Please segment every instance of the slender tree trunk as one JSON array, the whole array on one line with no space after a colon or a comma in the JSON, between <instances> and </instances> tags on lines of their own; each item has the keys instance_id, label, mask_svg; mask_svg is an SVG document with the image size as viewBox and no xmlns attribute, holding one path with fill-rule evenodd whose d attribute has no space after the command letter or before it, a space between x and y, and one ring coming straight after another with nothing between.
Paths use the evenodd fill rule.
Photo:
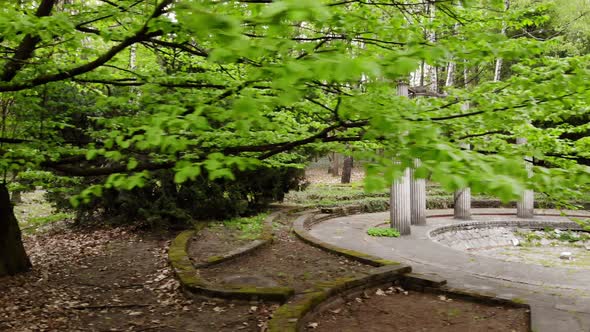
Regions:
<instances>
[{"instance_id":1,"label":"slender tree trunk","mask_svg":"<svg viewBox=\"0 0 590 332\"><path fill-rule=\"evenodd\" d=\"M499 57L496 61L494 75L494 81L497 82L501 80L501 75L503 64L503 59ZM504 0L504 5L505 11L508 11L510 7L510 1L508 0ZM506 28L507 30L506 24L507 23L503 22L501 32L504 36L506 33Z\"/></svg>"},{"instance_id":2,"label":"slender tree trunk","mask_svg":"<svg viewBox=\"0 0 590 332\"><path fill-rule=\"evenodd\" d=\"M427 86L428 84L428 90L436 94L439 92L438 81L438 68L434 65L429 65L427 64L424 70L426 73L428 81ZM429 16L429 22L431 23L435 20L436 16L436 8L434 3L426 2L426 10ZM436 43L437 38L435 30L427 30L426 33L427 38L432 44Z\"/></svg>"},{"instance_id":3,"label":"slender tree trunk","mask_svg":"<svg viewBox=\"0 0 590 332\"><path fill-rule=\"evenodd\" d=\"M18 191L13 191L11 197L11 201L13 204L17 204L22 203L22 192L17 190Z\"/></svg>"},{"instance_id":4,"label":"slender tree trunk","mask_svg":"<svg viewBox=\"0 0 590 332\"><path fill-rule=\"evenodd\" d=\"M339 154L335 152L333 154L332 152L331 164L329 170L329 174L333 175L334 176L339 176L340 170L339 172L340 166Z\"/></svg>"},{"instance_id":5,"label":"slender tree trunk","mask_svg":"<svg viewBox=\"0 0 590 332\"><path fill-rule=\"evenodd\" d=\"M341 183L349 183L351 182L351 178L353 165L353 157L351 156L346 156L344 159L343 164L343 168L342 172Z\"/></svg>"},{"instance_id":6,"label":"slender tree trunk","mask_svg":"<svg viewBox=\"0 0 590 332\"><path fill-rule=\"evenodd\" d=\"M0 184L0 277L8 275L12 275L28 271L31 267L30 261L24 249L20 229L11 204L8 190L5 184Z\"/></svg>"}]
</instances>

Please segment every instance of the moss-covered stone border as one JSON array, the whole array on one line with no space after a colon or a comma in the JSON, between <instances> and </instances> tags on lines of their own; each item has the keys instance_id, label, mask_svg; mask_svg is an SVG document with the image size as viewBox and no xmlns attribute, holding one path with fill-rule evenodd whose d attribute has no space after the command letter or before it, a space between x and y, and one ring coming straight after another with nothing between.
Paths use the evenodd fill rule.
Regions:
<instances>
[{"instance_id":1,"label":"moss-covered stone border","mask_svg":"<svg viewBox=\"0 0 590 332\"><path fill-rule=\"evenodd\" d=\"M168 254L170 262L174 272L179 280L184 291L194 294L218 298L255 301L259 300L284 303L294 294L294 289L289 287L254 287L239 285L214 285L201 278L199 272L195 267L189 257L187 251L189 240L206 226L204 224L193 230L182 231L171 243Z\"/></svg>"},{"instance_id":2,"label":"moss-covered stone border","mask_svg":"<svg viewBox=\"0 0 590 332\"><path fill-rule=\"evenodd\" d=\"M347 294L355 294L367 289L373 288L391 281L396 281L406 289L445 295L452 298L491 305L500 305L518 308L524 308L528 310L527 321L529 332L532 326L530 305L522 299L516 298L505 298L493 293L484 293L466 289L449 287L446 280L435 274L425 274L411 273L411 267L392 261L354 251L341 248L315 238L306 229L322 221L358 212L362 212L353 207L352 209L343 209L327 215L324 209L321 214L308 213L301 216L294 222L293 231L302 240L321 249L370 265L380 267L369 272L369 274L378 275L372 279L364 276L356 279L338 279L330 283L320 284L308 293L296 297L290 302L280 307L269 322L269 332L292 332L303 331L308 317L334 301L335 297ZM379 269L399 271L395 276L383 277L380 273Z\"/></svg>"},{"instance_id":3,"label":"moss-covered stone border","mask_svg":"<svg viewBox=\"0 0 590 332\"><path fill-rule=\"evenodd\" d=\"M422 274L410 273L410 267L404 266L384 266L368 272L366 276L355 278L343 278L321 284L307 293L297 296L293 300L277 309L269 323L269 332L299 332L305 330L307 322L312 321L314 315L335 305L340 305L361 295L364 291L374 289L378 287L390 287L390 282L401 285L405 289L442 295L452 299L457 299L494 306L501 306L527 309L527 325L530 332L532 326L530 305L520 298L504 298L492 293L485 293L446 286L446 280L434 274Z\"/></svg>"},{"instance_id":4,"label":"moss-covered stone border","mask_svg":"<svg viewBox=\"0 0 590 332\"><path fill-rule=\"evenodd\" d=\"M439 287L431 287L424 285L407 285L406 287L410 289L437 294L444 295L449 298L453 299L457 299L494 306L502 306L516 308L522 308L527 309L527 321L528 331L532 331L532 309L525 299L514 297L506 298L492 292L484 292L467 289L452 287L446 285Z\"/></svg>"},{"instance_id":5,"label":"moss-covered stone border","mask_svg":"<svg viewBox=\"0 0 590 332\"><path fill-rule=\"evenodd\" d=\"M295 332L303 329L306 316L311 314L320 307L327 301L333 301L337 296L356 292L379 285L401 279L405 273L411 272L411 266L401 265L391 265L375 268L356 278L351 277L340 278L329 281L318 283L310 290L293 298L290 302L280 307L274 312L273 317L268 324L268 332Z\"/></svg>"},{"instance_id":6,"label":"moss-covered stone border","mask_svg":"<svg viewBox=\"0 0 590 332\"><path fill-rule=\"evenodd\" d=\"M234 259L252 252L265 246L273 242L273 222L281 213L285 213L289 211L278 211L270 214L263 222L262 233L259 238L241 247L231 251L225 254L208 257L203 263L195 264L196 269L204 268Z\"/></svg>"},{"instance_id":7,"label":"moss-covered stone border","mask_svg":"<svg viewBox=\"0 0 590 332\"><path fill-rule=\"evenodd\" d=\"M342 248L336 246L325 242L311 235L307 230L308 226L327 219L335 218L340 215L322 215L304 214L295 220L293 227L293 231L300 239L309 244L316 247L335 254L340 255L365 264L378 267L380 266L395 265L401 265L401 263L384 259L374 256L355 251Z\"/></svg>"}]
</instances>

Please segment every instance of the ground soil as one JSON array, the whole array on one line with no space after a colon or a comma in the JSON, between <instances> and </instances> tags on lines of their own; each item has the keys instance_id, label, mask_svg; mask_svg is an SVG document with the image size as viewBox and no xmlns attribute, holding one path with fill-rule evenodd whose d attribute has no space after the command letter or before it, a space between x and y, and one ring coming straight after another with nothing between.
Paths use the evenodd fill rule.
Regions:
<instances>
[{"instance_id":1,"label":"ground soil","mask_svg":"<svg viewBox=\"0 0 590 332\"><path fill-rule=\"evenodd\" d=\"M193 299L187 297L180 291L178 282L174 279L166 259L166 251L172 234L144 234L122 229L73 231L64 229L53 233L26 237L25 243L34 265L34 270L26 274L0 279L0 331L213 331L259 331L265 325L276 305L269 305Z\"/></svg>"},{"instance_id":2,"label":"ground soil","mask_svg":"<svg viewBox=\"0 0 590 332\"><path fill-rule=\"evenodd\" d=\"M314 163L307 167L305 171L305 176L306 180L310 183L315 183L334 184L341 183L341 176L333 176L327 172L328 168L328 163L324 162L317 162L319 163ZM351 175L351 182L358 182L363 180L365 176L363 167L357 163L355 163L355 167L353 167Z\"/></svg>"},{"instance_id":3,"label":"ground soil","mask_svg":"<svg viewBox=\"0 0 590 332\"><path fill-rule=\"evenodd\" d=\"M198 232L199 233L190 240L187 252L195 264L207 262L207 259L213 256L217 256L222 255L239 248L251 242L251 240L243 238L241 232L237 229L225 227L222 224L214 227L208 227Z\"/></svg>"},{"instance_id":4,"label":"ground soil","mask_svg":"<svg viewBox=\"0 0 590 332\"><path fill-rule=\"evenodd\" d=\"M379 295L372 292L367 297L358 298L339 307L332 308L310 318L308 329L319 332L372 332L393 331L467 332L491 331L506 332L522 332L529 331L526 309L498 307L449 298L445 296L415 292L401 293L379 290Z\"/></svg>"},{"instance_id":5,"label":"ground soil","mask_svg":"<svg viewBox=\"0 0 590 332\"><path fill-rule=\"evenodd\" d=\"M291 231L291 224L296 215L278 217L274 225L274 240L271 244L255 252L241 258L200 270L201 276L215 283L223 283L228 276L257 277L274 281L277 285L293 287L296 292L306 290L318 282L346 276L353 276L361 272L368 271L371 267L324 251L306 244L297 238Z\"/></svg>"},{"instance_id":6,"label":"ground soil","mask_svg":"<svg viewBox=\"0 0 590 332\"><path fill-rule=\"evenodd\" d=\"M33 271L22 275L0 279L0 331L200 331L265 331L266 325L277 305L260 303L235 302L188 297L183 294L167 262L167 250L174 233L144 233L128 228L104 229L73 229L56 226L50 231L25 236L24 243L34 265ZM511 331L503 324L513 321L511 314L521 318L512 329L520 332L524 314L495 308L482 308L475 304L439 303L431 296L422 301L416 300L423 295L417 294L406 297L401 295L384 297L376 296L345 306L339 314L325 314L318 322L322 331L352 331L355 326L366 330L420 331L422 327L437 331L476 331L497 328L502 331ZM367 270L369 267L323 252L296 239L289 230L295 215L278 220L275 226L277 239L274 244L257 252L206 270L205 275L216 280L228 275L245 274L261 275L300 291L319 281ZM392 317L401 324L399 329L391 328Z\"/></svg>"}]
</instances>

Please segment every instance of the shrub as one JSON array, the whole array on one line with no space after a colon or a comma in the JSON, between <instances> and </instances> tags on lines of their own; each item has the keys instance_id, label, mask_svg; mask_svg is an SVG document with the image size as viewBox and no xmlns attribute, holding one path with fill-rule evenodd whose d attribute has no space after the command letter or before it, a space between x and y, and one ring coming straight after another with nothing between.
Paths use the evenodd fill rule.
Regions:
<instances>
[{"instance_id":1,"label":"shrub","mask_svg":"<svg viewBox=\"0 0 590 332\"><path fill-rule=\"evenodd\" d=\"M95 198L89 203L80 205L76 209L78 222L90 222L100 220L116 224L139 222L147 227L185 225L192 220L220 220L255 214L266 209L270 203L282 200L287 191L297 188L303 179L303 171L295 168L265 168L252 171L235 172L236 181L221 179L211 181L205 173L196 179L179 185L174 182L174 175L172 171L157 171L143 187L130 190L105 190L101 197ZM98 179L87 179L81 185L67 191L54 192L48 197L57 207L66 210L70 208L67 198L89 184L96 183Z\"/></svg>"},{"instance_id":2,"label":"shrub","mask_svg":"<svg viewBox=\"0 0 590 332\"><path fill-rule=\"evenodd\" d=\"M372 227L367 230L367 234L371 236L380 237L399 237L400 235L399 231L397 229L388 227Z\"/></svg>"}]
</instances>

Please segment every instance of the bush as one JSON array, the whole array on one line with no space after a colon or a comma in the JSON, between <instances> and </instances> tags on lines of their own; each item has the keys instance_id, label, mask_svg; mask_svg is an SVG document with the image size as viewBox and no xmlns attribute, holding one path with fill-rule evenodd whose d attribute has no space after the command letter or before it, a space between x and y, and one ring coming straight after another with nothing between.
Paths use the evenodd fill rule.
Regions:
<instances>
[{"instance_id":1,"label":"bush","mask_svg":"<svg viewBox=\"0 0 590 332\"><path fill-rule=\"evenodd\" d=\"M265 168L252 171L234 172L236 180L219 179L210 181L206 173L194 180L179 185L174 182L174 173L170 171L157 171L143 187L130 190L105 190L101 197L93 199L90 203L81 205L76 209L78 222L104 221L115 224L139 222L147 227L185 225L192 220L220 220L252 215L267 209L270 203L282 200L287 191L298 188L304 177L303 170L292 168ZM80 186L66 193L62 192L54 192L48 197L59 209L69 209L68 196L80 190L84 186ZM97 179L83 181L85 186L97 182Z\"/></svg>"}]
</instances>

